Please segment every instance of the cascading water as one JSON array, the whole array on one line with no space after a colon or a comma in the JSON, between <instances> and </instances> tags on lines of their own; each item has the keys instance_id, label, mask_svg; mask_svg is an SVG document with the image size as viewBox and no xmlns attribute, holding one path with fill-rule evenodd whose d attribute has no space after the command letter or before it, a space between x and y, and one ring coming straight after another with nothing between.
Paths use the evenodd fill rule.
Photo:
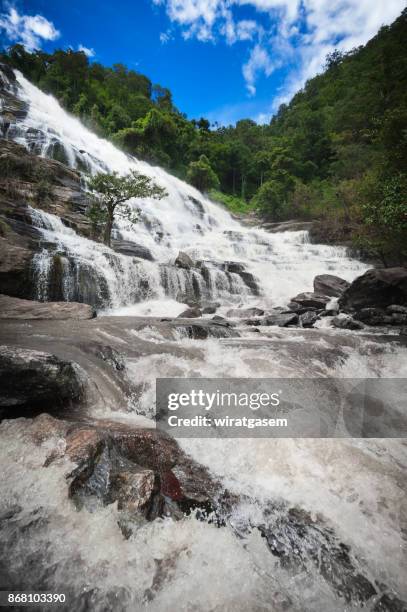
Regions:
<instances>
[{"instance_id":1,"label":"cascading water","mask_svg":"<svg viewBox=\"0 0 407 612\"><path fill-rule=\"evenodd\" d=\"M62 440L51 440L39 447L30 443L23 418L2 423L0 451L3 479L3 498L22 507L23 534L8 527L10 567L27 568L34 584L63 585L75 593L87 592L86 606L95 610L194 610L318 612L356 610L362 605L356 598L345 601L332 586L338 578L330 566L316 567L308 558L297 572L279 564L267 549L259 533L249 527L261 521L271 499L310 512L318 530L320 516L358 556L352 579L364 575L406 598L405 572L407 566L401 541L406 524L401 475L407 464L405 449L398 440L183 439L180 445L229 489L243 498L225 529L191 517L178 521L162 520L141 524L127 541L121 536L116 505L79 513L67 499L65 475L72 472L72 463L47 462L49 456L58 457ZM39 301L53 300L54 285L61 287L63 300L89 301L116 314L177 315L184 307L174 300L192 296L227 302L283 304L298 292L311 290L314 275L329 272L350 280L364 271L367 266L347 256L344 248L309 244L307 232L272 233L243 226L191 187L162 171L128 156L95 135L60 108L59 104L18 74L19 97L29 105L26 117L10 127L7 135L39 155L62 158L70 166L91 172L137 170L154 178L170 195L161 201L143 199L141 220L135 227L118 220L114 237L149 251L152 261L124 255L77 234L56 216L37 209L29 210L33 224L41 233L40 249L32 263ZM126 329L124 339L107 318L91 327L99 349L103 343L120 349L127 342L138 356L126 359L126 375L141 386L125 405L93 407L92 417L114 417L139 424L137 412L148 416L154 404L154 381L161 376L256 377L405 377L405 348L361 335L353 342L351 332L263 328L255 340L246 327L239 338L191 340L185 329L171 328L171 339L151 321L141 329ZM191 271L173 265L179 251L186 251L197 264ZM375 612L402 608L374 608L380 593L364 607ZM301 533L292 550L301 552L308 544ZM341 549L347 573L345 544ZM104 369L97 384L110 374ZM86 337L75 344L86 344Z\"/></svg>"},{"instance_id":2,"label":"cascading water","mask_svg":"<svg viewBox=\"0 0 407 612\"><path fill-rule=\"evenodd\" d=\"M66 290L62 298L83 300L90 295L80 287L80 269L92 270L97 293L96 305L113 309L146 300L177 299L182 302L191 297L215 298L224 301L246 300L252 295L258 293L274 305L284 304L298 292L311 289L314 275L329 272L351 280L366 269L365 265L347 256L345 248L310 244L306 232L288 232L272 234L260 229L246 228L232 218L228 212L207 199L193 188L162 170L124 154L110 143L99 138L61 108L55 99L43 93L17 72L20 98L28 104L28 115L10 127L9 136L36 153L45 156L55 156L56 146L64 155L64 161L74 168L86 169L90 173L105 171L124 173L136 170L151 177L167 190L168 196L160 201L146 199L137 203L142 211L140 222L132 226L120 218L116 223L116 235L149 251L154 261L148 263L120 255L101 245L77 235L72 229L65 227L59 218L37 211L33 213L33 223L42 230L47 241L56 243L58 251L69 257L70 265L62 264L62 274L71 276L63 282ZM173 263L179 251L184 251L200 264L193 270L179 270ZM33 261L43 285L46 271L45 254ZM224 262L239 262L245 273L229 272Z\"/></svg>"}]
</instances>

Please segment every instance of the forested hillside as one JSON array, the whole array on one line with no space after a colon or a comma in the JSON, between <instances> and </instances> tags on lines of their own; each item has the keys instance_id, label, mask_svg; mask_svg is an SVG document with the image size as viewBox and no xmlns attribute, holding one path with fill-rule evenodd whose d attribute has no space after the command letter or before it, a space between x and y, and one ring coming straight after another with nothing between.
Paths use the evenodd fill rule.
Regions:
<instances>
[{"instance_id":1,"label":"forested hillside","mask_svg":"<svg viewBox=\"0 0 407 612\"><path fill-rule=\"evenodd\" d=\"M209 191L231 209L240 212L253 207L272 220L292 218L319 219L328 240L348 240L388 262L407 259L406 167L407 162L407 10L392 26L383 28L366 46L343 55L337 52L328 57L325 72L309 81L288 105L283 105L269 125L258 125L248 118L228 127L211 126L206 119L189 120L174 106L170 90L152 83L147 77L118 64L108 68L94 62L90 63L84 53L59 50L50 55L40 51L29 53L19 44L2 53L0 59L21 70L26 77L58 98L64 106L100 134L111 139L125 150L151 162L160 164L203 191Z\"/></svg>"}]
</instances>

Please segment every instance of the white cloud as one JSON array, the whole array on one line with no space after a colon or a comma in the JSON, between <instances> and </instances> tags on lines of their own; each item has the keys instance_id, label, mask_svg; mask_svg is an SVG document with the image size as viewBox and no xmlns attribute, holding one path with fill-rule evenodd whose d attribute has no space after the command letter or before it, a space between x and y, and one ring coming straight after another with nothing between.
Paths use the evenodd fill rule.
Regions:
<instances>
[{"instance_id":1,"label":"white cloud","mask_svg":"<svg viewBox=\"0 0 407 612\"><path fill-rule=\"evenodd\" d=\"M81 44L79 44L78 47L78 51L82 51L88 58L94 57L96 54L95 50L93 48L89 48Z\"/></svg>"},{"instance_id":2,"label":"white cloud","mask_svg":"<svg viewBox=\"0 0 407 612\"><path fill-rule=\"evenodd\" d=\"M60 32L55 28L54 24L41 15L20 15L15 8L10 7L8 13L4 13L0 15L0 30L4 30L6 36L9 41L22 44L27 50L31 51L35 49L41 48L43 41L51 41L56 39L60 36Z\"/></svg>"},{"instance_id":3,"label":"white cloud","mask_svg":"<svg viewBox=\"0 0 407 612\"><path fill-rule=\"evenodd\" d=\"M271 75L277 65L273 63L267 52L260 44L256 44L254 48L251 51L249 59L243 66L242 70L248 91L251 96L256 93L255 83L259 74L263 73L267 76Z\"/></svg>"},{"instance_id":4,"label":"white cloud","mask_svg":"<svg viewBox=\"0 0 407 612\"><path fill-rule=\"evenodd\" d=\"M376 34L381 26L391 23L405 7L406 0L151 0L154 4L164 7L171 22L179 26L185 39L195 38L204 42L222 39L229 45L244 41L251 43L249 58L241 67L249 95L253 96L256 91L256 82L261 75L269 76L282 65L288 66L288 76L272 105L270 112L274 111L280 103L287 102L304 83L322 69L327 54L336 48L344 52L365 43ZM251 7L259 16L255 19L239 19L239 12L242 6Z\"/></svg>"}]
</instances>

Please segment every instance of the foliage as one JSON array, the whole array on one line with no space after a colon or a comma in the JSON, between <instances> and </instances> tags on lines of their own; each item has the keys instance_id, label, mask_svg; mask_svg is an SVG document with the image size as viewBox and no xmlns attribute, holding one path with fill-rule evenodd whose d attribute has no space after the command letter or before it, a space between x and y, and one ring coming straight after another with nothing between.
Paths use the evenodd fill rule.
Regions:
<instances>
[{"instance_id":1,"label":"foliage","mask_svg":"<svg viewBox=\"0 0 407 612\"><path fill-rule=\"evenodd\" d=\"M217 190L213 189L208 192L209 198L214 201L223 205L227 208L233 213L238 214L244 214L249 212L255 209L254 203L246 201L237 196L225 194Z\"/></svg>"},{"instance_id":2,"label":"foliage","mask_svg":"<svg viewBox=\"0 0 407 612\"><path fill-rule=\"evenodd\" d=\"M88 181L88 187L93 196L88 211L88 215L94 227L102 226L103 230L103 240L109 247L111 243L111 234L115 217L120 216L125 218L133 223L137 221L137 212L126 202L132 198L143 198L150 197L156 199L160 199L166 195L166 191L154 183L151 178L134 171L125 176L120 176L116 173L111 174L99 173L92 177Z\"/></svg>"},{"instance_id":3,"label":"foliage","mask_svg":"<svg viewBox=\"0 0 407 612\"><path fill-rule=\"evenodd\" d=\"M198 161L194 162L190 162L187 174L187 178L190 183L202 192L206 192L210 189L215 189L219 188L219 180L212 168L208 159L205 155L201 155Z\"/></svg>"}]
</instances>

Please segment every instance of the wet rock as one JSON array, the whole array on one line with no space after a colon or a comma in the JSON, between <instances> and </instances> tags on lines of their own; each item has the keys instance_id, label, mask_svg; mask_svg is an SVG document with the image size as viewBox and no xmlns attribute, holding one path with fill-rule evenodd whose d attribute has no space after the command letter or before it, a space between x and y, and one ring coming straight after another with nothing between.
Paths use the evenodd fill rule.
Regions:
<instances>
[{"instance_id":1,"label":"wet rock","mask_svg":"<svg viewBox=\"0 0 407 612\"><path fill-rule=\"evenodd\" d=\"M180 314L179 314L177 318L198 318L202 316L202 311L197 307L191 307L193 308L189 308Z\"/></svg>"},{"instance_id":2,"label":"wet rock","mask_svg":"<svg viewBox=\"0 0 407 612\"><path fill-rule=\"evenodd\" d=\"M74 363L62 360L52 354L38 351L2 345L0 349L0 416L10 418L30 414L38 410L54 412L80 402L84 397L84 387L79 367Z\"/></svg>"},{"instance_id":3,"label":"wet rock","mask_svg":"<svg viewBox=\"0 0 407 612\"><path fill-rule=\"evenodd\" d=\"M353 281L349 288L344 292L339 301L340 308L346 311L359 310L370 307L381 308L396 304L403 306L407 306L407 268L401 267L396 268L380 269L373 269L369 270L364 274Z\"/></svg>"},{"instance_id":4,"label":"wet rock","mask_svg":"<svg viewBox=\"0 0 407 612\"><path fill-rule=\"evenodd\" d=\"M96 313L93 307L87 304L71 302L40 302L16 298L3 295L0 295L0 319L73 319L77 320L94 318Z\"/></svg>"},{"instance_id":5,"label":"wet rock","mask_svg":"<svg viewBox=\"0 0 407 612\"><path fill-rule=\"evenodd\" d=\"M225 272L236 274L240 276L244 283L250 290L253 295L260 295L259 287L256 279L253 274L245 270L245 265L239 262L225 262L221 267Z\"/></svg>"},{"instance_id":6,"label":"wet rock","mask_svg":"<svg viewBox=\"0 0 407 612\"><path fill-rule=\"evenodd\" d=\"M247 287L251 290L252 294L256 296L260 295L260 292L258 284L254 275L248 272L241 272L240 276Z\"/></svg>"},{"instance_id":7,"label":"wet rock","mask_svg":"<svg viewBox=\"0 0 407 612\"><path fill-rule=\"evenodd\" d=\"M401 325L406 325L407 323L407 314L397 313L392 313L391 318L391 324L400 326Z\"/></svg>"},{"instance_id":8,"label":"wet rock","mask_svg":"<svg viewBox=\"0 0 407 612\"><path fill-rule=\"evenodd\" d=\"M389 593L384 593L377 602L372 609L372 612L407 612L407 603L402 601L398 597L394 595Z\"/></svg>"},{"instance_id":9,"label":"wet rock","mask_svg":"<svg viewBox=\"0 0 407 612\"><path fill-rule=\"evenodd\" d=\"M270 315L266 316L262 321L262 325L272 326L286 327L294 325L297 325L299 321L299 316L295 313L277 313Z\"/></svg>"},{"instance_id":10,"label":"wet rock","mask_svg":"<svg viewBox=\"0 0 407 612\"><path fill-rule=\"evenodd\" d=\"M239 262L226 262L223 267L227 272L234 273L239 275L245 271L245 265Z\"/></svg>"},{"instance_id":11,"label":"wet rock","mask_svg":"<svg viewBox=\"0 0 407 612\"><path fill-rule=\"evenodd\" d=\"M98 504L107 505L117 502L119 511L125 513L118 522L127 538L132 531L132 521L136 514L151 521L161 516L169 516L176 520L182 518L184 512L189 513L192 509L199 508L207 513L214 508L221 489L220 484L212 479L208 471L182 452L174 439L159 430L137 428L120 422L105 420L89 420L83 423L77 422L58 421L47 415L40 415L33 423L31 432L36 443L41 443L48 438L62 437L65 442L59 455L51 455L47 465L64 455L77 465L69 475L69 494L79 509L85 507L92 512Z\"/></svg>"},{"instance_id":12,"label":"wet rock","mask_svg":"<svg viewBox=\"0 0 407 612\"><path fill-rule=\"evenodd\" d=\"M190 268L194 267L194 263L190 256L184 252L180 251L175 261L175 266L181 268L189 270Z\"/></svg>"},{"instance_id":13,"label":"wet rock","mask_svg":"<svg viewBox=\"0 0 407 612\"><path fill-rule=\"evenodd\" d=\"M290 220L291 221L279 222L268 222L262 223L261 227L266 230L273 233L277 232L292 231L309 231L313 224L313 222Z\"/></svg>"},{"instance_id":14,"label":"wet rock","mask_svg":"<svg viewBox=\"0 0 407 612\"><path fill-rule=\"evenodd\" d=\"M264 310L254 307L252 308L241 308L233 309L229 310L226 314L227 317L236 318L249 318L263 316L264 314Z\"/></svg>"},{"instance_id":15,"label":"wet rock","mask_svg":"<svg viewBox=\"0 0 407 612\"><path fill-rule=\"evenodd\" d=\"M319 316L315 311L308 311L300 315L300 323L303 328L309 328L313 327L317 320L318 320Z\"/></svg>"},{"instance_id":16,"label":"wet rock","mask_svg":"<svg viewBox=\"0 0 407 612\"><path fill-rule=\"evenodd\" d=\"M407 307L405 306L395 305L391 305L386 308L386 311L391 314L397 313L398 314L407 314Z\"/></svg>"},{"instance_id":17,"label":"wet rock","mask_svg":"<svg viewBox=\"0 0 407 612\"><path fill-rule=\"evenodd\" d=\"M118 239L113 239L112 242L112 248L117 252L126 255L150 261L154 260L153 256L148 248L130 241L126 240Z\"/></svg>"},{"instance_id":18,"label":"wet rock","mask_svg":"<svg viewBox=\"0 0 407 612\"><path fill-rule=\"evenodd\" d=\"M331 322L334 327L342 329L353 330L359 330L364 328L364 326L361 322L357 321L350 316L342 314L334 317Z\"/></svg>"},{"instance_id":19,"label":"wet rock","mask_svg":"<svg viewBox=\"0 0 407 612\"><path fill-rule=\"evenodd\" d=\"M354 318L372 326L379 325L387 325L402 326L407 324L407 313L397 311L393 311L388 308L385 309L381 308L363 308L355 313ZM395 308L401 308L400 306Z\"/></svg>"},{"instance_id":20,"label":"wet rock","mask_svg":"<svg viewBox=\"0 0 407 612\"><path fill-rule=\"evenodd\" d=\"M266 515L267 523L259 526L260 533L266 538L267 544L272 554L278 558L282 566L295 573L306 572L308 563L313 563L321 575L340 597L349 602L362 604L378 593L370 580L359 572L357 568L358 564L352 554L349 546L339 540L332 529L325 525L320 518L315 519L306 511L299 508L291 508L286 511L271 509Z\"/></svg>"},{"instance_id":21,"label":"wet rock","mask_svg":"<svg viewBox=\"0 0 407 612\"><path fill-rule=\"evenodd\" d=\"M354 314L354 318L368 325L392 325L392 314L388 314L384 309L380 308L373 308L363 308L358 311Z\"/></svg>"},{"instance_id":22,"label":"wet rock","mask_svg":"<svg viewBox=\"0 0 407 612\"><path fill-rule=\"evenodd\" d=\"M219 302L203 302L201 305L202 313L205 314L215 314L216 311L220 304Z\"/></svg>"},{"instance_id":23,"label":"wet rock","mask_svg":"<svg viewBox=\"0 0 407 612\"><path fill-rule=\"evenodd\" d=\"M315 277L313 284L315 293L332 297L338 297L350 286L349 282L337 276L328 274L323 274Z\"/></svg>"},{"instance_id":24,"label":"wet rock","mask_svg":"<svg viewBox=\"0 0 407 612\"><path fill-rule=\"evenodd\" d=\"M317 308L324 309L326 305L330 300L327 296L311 292L303 292L292 298L291 302L294 302L298 304L302 307L309 309L309 307L313 307Z\"/></svg>"},{"instance_id":25,"label":"wet rock","mask_svg":"<svg viewBox=\"0 0 407 612\"><path fill-rule=\"evenodd\" d=\"M12 296L24 298L29 298L32 291L30 280L30 265L33 254L31 250L21 245L15 244L10 238L9 233L4 237L0 235L0 292Z\"/></svg>"}]
</instances>

